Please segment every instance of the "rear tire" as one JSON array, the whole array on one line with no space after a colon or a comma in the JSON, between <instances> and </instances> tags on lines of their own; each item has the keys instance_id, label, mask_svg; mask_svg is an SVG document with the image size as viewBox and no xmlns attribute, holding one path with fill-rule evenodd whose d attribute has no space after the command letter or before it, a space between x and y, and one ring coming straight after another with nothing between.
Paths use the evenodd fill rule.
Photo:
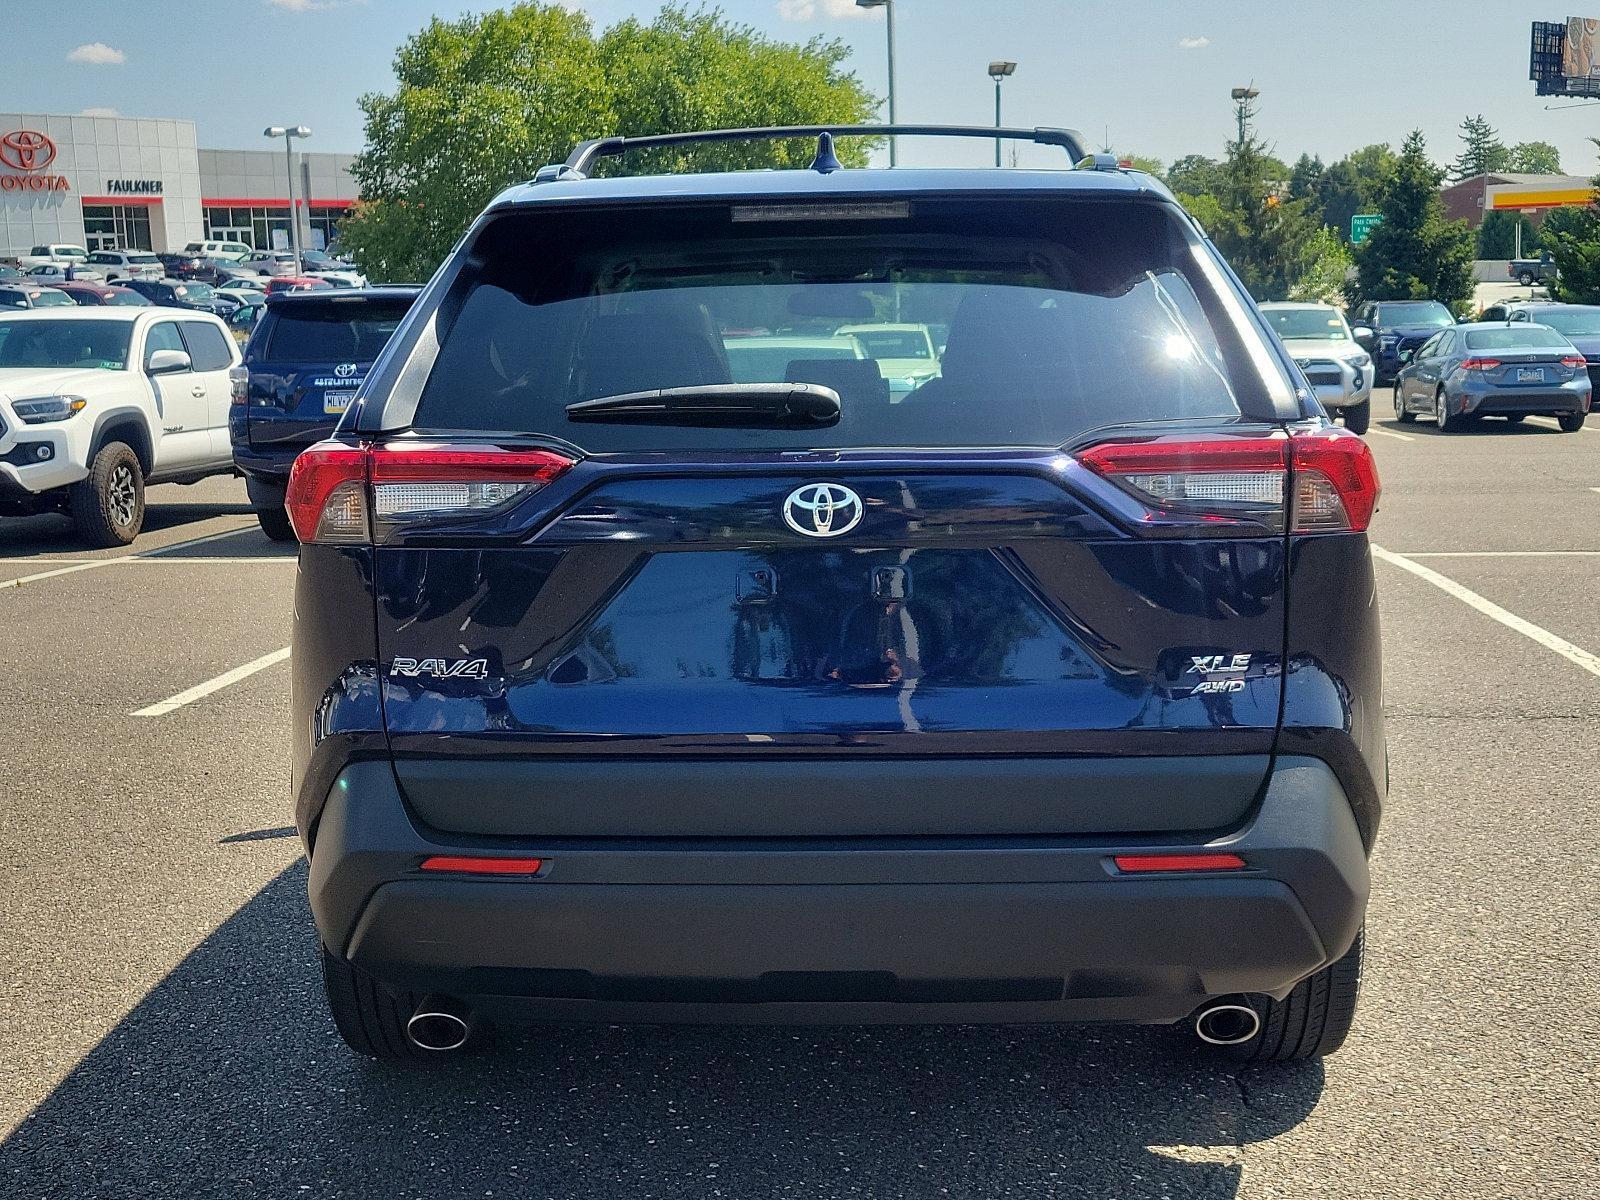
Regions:
<instances>
[{"instance_id":1,"label":"rear tire","mask_svg":"<svg viewBox=\"0 0 1600 1200\"><path fill-rule=\"evenodd\" d=\"M1527 272L1522 272L1518 277L1518 281L1521 285L1530 287L1534 285L1535 279L1531 273Z\"/></svg>"},{"instance_id":2,"label":"rear tire","mask_svg":"<svg viewBox=\"0 0 1600 1200\"><path fill-rule=\"evenodd\" d=\"M322 971L326 999L337 1030L346 1045L357 1053L383 1061L414 1063L446 1059L454 1053L425 1050L412 1043L406 1032L406 1024L425 997L419 994L395 991L323 946L321 951ZM491 1032L486 1023L478 1021L464 1050L480 1049L488 1043Z\"/></svg>"},{"instance_id":3,"label":"rear tire","mask_svg":"<svg viewBox=\"0 0 1600 1200\"><path fill-rule=\"evenodd\" d=\"M1467 419L1464 415L1448 413L1448 397L1441 388L1436 394L1435 423L1440 432L1449 433L1457 433L1462 431L1467 423Z\"/></svg>"},{"instance_id":4,"label":"rear tire","mask_svg":"<svg viewBox=\"0 0 1600 1200\"><path fill-rule=\"evenodd\" d=\"M1362 404L1347 407L1342 410L1344 418L1345 427L1352 433L1360 435L1365 434L1369 428L1371 405L1370 399Z\"/></svg>"},{"instance_id":5,"label":"rear tire","mask_svg":"<svg viewBox=\"0 0 1600 1200\"><path fill-rule=\"evenodd\" d=\"M101 447L91 462L88 477L71 486L69 493L70 513L81 539L94 548L110 548L129 545L141 531L145 510L144 477L137 455L125 442L113 441Z\"/></svg>"},{"instance_id":6,"label":"rear tire","mask_svg":"<svg viewBox=\"0 0 1600 1200\"><path fill-rule=\"evenodd\" d=\"M1586 414L1582 413L1560 414L1557 419L1561 431L1570 433L1579 431L1584 427Z\"/></svg>"},{"instance_id":7,"label":"rear tire","mask_svg":"<svg viewBox=\"0 0 1600 1200\"><path fill-rule=\"evenodd\" d=\"M1403 399L1399 383L1393 384L1395 414L1397 421L1403 424L1412 424L1417 416L1407 408Z\"/></svg>"},{"instance_id":8,"label":"rear tire","mask_svg":"<svg viewBox=\"0 0 1600 1200\"><path fill-rule=\"evenodd\" d=\"M293 542L297 541L294 529L285 509L281 508L258 508L255 512L260 528L269 539L276 542Z\"/></svg>"},{"instance_id":9,"label":"rear tire","mask_svg":"<svg viewBox=\"0 0 1600 1200\"><path fill-rule=\"evenodd\" d=\"M1261 1019L1261 1029L1251 1041L1235 1046L1213 1048L1234 1063L1251 1064L1294 1061L1321 1057L1336 1052L1346 1040L1358 1006L1362 974L1364 934L1360 933L1343 957L1297 984L1282 1001L1259 995L1247 998Z\"/></svg>"}]
</instances>

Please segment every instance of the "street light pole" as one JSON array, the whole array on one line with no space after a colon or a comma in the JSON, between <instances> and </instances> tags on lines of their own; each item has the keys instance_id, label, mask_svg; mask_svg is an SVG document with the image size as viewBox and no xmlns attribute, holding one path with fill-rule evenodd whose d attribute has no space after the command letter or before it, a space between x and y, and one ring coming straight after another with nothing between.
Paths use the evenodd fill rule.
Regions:
<instances>
[{"instance_id":1,"label":"street light pole","mask_svg":"<svg viewBox=\"0 0 1600 1200\"><path fill-rule=\"evenodd\" d=\"M1002 81L1015 73L1018 63L1010 61L991 61L988 67L988 73L995 83L995 126L997 130L1003 127L1002 114ZM1003 166L1002 151L1002 139L996 137L995 142L995 164L997 168Z\"/></svg>"},{"instance_id":2,"label":"street light pole","mask_svg":"<svg viewBox=\"0 0 1600 1200\"><path fill-rule=\"evenodd\" d=\"M302 241L297 209L295 203L294 165L292 150L292 143L295 138L305 139L310 137L312 132L307 126L300 125L291 127L272 126L264 129L264 136L271 138L283 137L285 143L288 207L290 223L291 243L294 259L294 275L299 276L303 268L302 253ZM309 207L309 195L306 200Z\"/></svg>"},{"instance_id":3,"label":"street light pole","mask_svg":"<svg viewBox=\"0 0 1600 1200\"><path fill-rule=\"evenodd\" d=\"M1259 94L1259 90L1251 86L1231 88L1230 96L1235 101L1238 126L1238 145L1242 147L1245 141L1247 124L1251 111L1251 103Z\"/></svg>"},{"instance_id":4,"label":"street light pole","mask_svg":"<svg viewBox=\"0 0 1600 1200\"><path fill-rule=\"evenodd\" d=\"M856 6L867 9L884 8L886 16L887 36L888 122L892 125L897 122L896 92L895 85L895 37L893 0L855 0ZM897 165L897 140L891 135L889 145L889 166L893 167Z\"/></svg>"}]
</instances>

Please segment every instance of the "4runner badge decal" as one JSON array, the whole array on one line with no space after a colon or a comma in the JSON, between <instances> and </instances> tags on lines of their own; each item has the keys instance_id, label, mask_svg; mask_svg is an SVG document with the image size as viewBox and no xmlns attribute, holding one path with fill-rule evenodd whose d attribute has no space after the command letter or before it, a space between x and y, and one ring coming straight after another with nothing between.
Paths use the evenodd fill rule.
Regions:
<instances>
[{"instance_id":1,"label":"4runner badge decal","mask_svg":"<svg viewBox=\"0 0 1600 1200\"><path fill-rule=\"evenodd\" d=\"M1244 673L1248 670L1252 656L1248 654L1190 656L1191 665L1185 673L1206 676L1219 675L1223 678L1205 678L1193 689L1192 695L1242 692L1245 688Z\"/></svg>"},{"instance_id":2,"label":"4runner badge decal","mask_svg":"<svg viewBox=\"0 0 1600 1200\"><path fill-rule=\"evenodd\" d=\"M456 678L486 679L489 673L488 662L486 658L456 659L428 658L419 660L414 658L396 657L391 664L391 675L413 678L424 676L437 679Z\"/></svg>"}]
</instances>

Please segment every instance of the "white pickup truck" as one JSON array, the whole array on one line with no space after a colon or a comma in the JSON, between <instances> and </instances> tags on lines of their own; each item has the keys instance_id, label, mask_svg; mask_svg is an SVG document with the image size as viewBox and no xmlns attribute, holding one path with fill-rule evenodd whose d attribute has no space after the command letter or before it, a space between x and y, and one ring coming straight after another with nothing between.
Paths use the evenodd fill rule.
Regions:
<instances>
[{"instance_id":1,"label":"white pickup truck","mask_svg":"<svg viewBox=\"0 0 1600 1200\"><path fill-rule=\"evenodd\" d=\"M24 270L30 267L53 264L83 266L87 263L88 253L83 247L71 244L34 245L28 254L19 257L17 261L20 268Z\"/></svg>"},{"instance_id":2,"label":"white pickup truck","mask_svg":"<svg viewBox=\"0 0 1600 1200\"><path fill-rule=\"evenodd\" d=\"M229 370L241 361L238 347L221 320L209 314L168 308L87 307L63 311L59 308L0 314L0 516L58 512L70 515L84 540L97 547L126 545L138 535L144 519L144 490L147 483L190 482L233 471L227 421L232 395Z\"/></svg>"}]
</instances>

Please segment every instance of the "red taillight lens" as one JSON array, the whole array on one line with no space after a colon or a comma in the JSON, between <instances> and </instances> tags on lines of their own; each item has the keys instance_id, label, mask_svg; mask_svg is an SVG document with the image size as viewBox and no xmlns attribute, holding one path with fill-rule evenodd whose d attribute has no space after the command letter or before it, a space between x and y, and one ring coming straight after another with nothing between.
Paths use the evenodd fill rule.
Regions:
<instances>
[{"instance_id":1,"label":"red taillight lens","mask_svg":"<svg viewBox=\"0 0 1600 1200\"><path fill-rule=\"evenodd\" d=\"M1469 371L1485 371L1499 368L1502 364L1501 360L1483 357L1468 357L1461 362L1461 369Z\"/></svg>"},{"instance_id":2,"label":"red taillight lens","mask_svg":"<svg viewBox=\"0 0 1600 1200\"><path fill-rule=\"evenodd\" d=\"M1135 442L1105 443L1082 452L1078 460L1097 473L1116 482L1158 510L1217 520L1249 519L1281 529L1286 501L1293 533L1366 530L1380 494L1375 466L1365 441L1341 428L1319 433L1264 437L1193 440L1151 438ZM1293 494L1287 492L1292 472Z\"/></svg>"},{"instance_id":3,"label":"red taillight lens","mask_svg":"<svg viewBox=\"0 0 1600 1200\"><path fill-rule=\"evenodd\" d=\"M1237 870L1246 866L1245 861L1237 855L1229 853L1210 854L1116 855L1113 860L1120 871L1130 873L1214 871Z\"/></svg>"},{"instance_id":4,"label":"red taillight lens","mask_svg":"<svg viewBox=\"0 0 1600 1200\"><path fill-rule=\"evenodd\" d=\"M1581 355L1570 355L1563 357L1560 361L1561 365L1571 368L1578 369L1587 367L1587 361L1585 357Z\"/></svg>"},{"instance_id":5,"label":"red taillight lens","mask_svg":"<svg viewBox=\"0 0 1600 1200\"><path fill-rule=\"evenodd\" d=\"M365 542L413 521L474 515L499 508L547 484L571 466L574 461L553 451L513 449L488 445L455 446L438 444L384 445L355 449L336 443L323 443L300 454L292 469L286 505L301 541L330 542Z\"/></svg>"},{"instance_id":6,"label":"red taillight lens","mask_svg":"<svg viewBox=\"0 0 1600 1200\"><path fill-rule=\"evenodd\" d=\"M536 858L516 858L461 856L440 856L427 857L419 866L425 871L477 874L508 875L533 875L540 871L544 860Z\"/></svg>"}]
</instances>

